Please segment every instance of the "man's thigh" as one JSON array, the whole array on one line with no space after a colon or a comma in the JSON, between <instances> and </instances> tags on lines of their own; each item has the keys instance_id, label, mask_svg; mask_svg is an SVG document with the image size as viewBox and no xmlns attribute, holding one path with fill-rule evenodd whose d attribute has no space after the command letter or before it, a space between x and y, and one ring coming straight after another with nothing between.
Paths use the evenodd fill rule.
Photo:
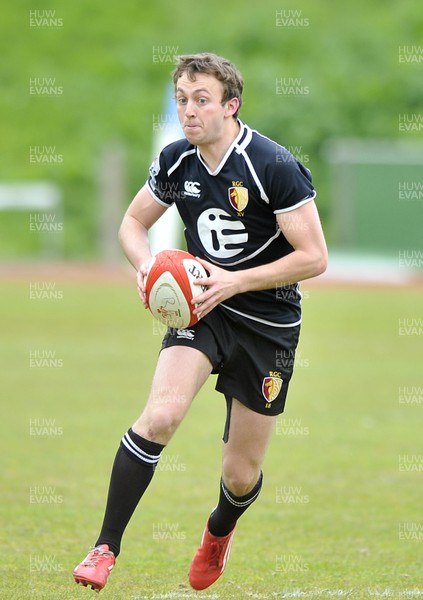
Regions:
<instances>
[{"instance_id":1,"label":"man's thigh","mask_svg":"<svg viewBox=\"0 0 423 600\"><path fill-rule=\"evenodd\" d=\"M212 370L212 365L208 357L201 351L194 348L182 346L173 346L164 349L160 352L153 379L148 402L154 404L165 404L170 406L190 403L205 382Z\"/></svg>"},{"instance_id":2,"label":"man's thigh","mask_svg":"<svg viewBox=\"0 0 423 600\"><path fill-rule=\"evenodd\" d=\"M172 346L161 351L156 367L148 400L139 419L135 423L133 429L140 435L166 444L184 417L196 395L209 376L213 368L208 357L202 352L196 349L183 346Z\"/></svg>"}]
</instances>

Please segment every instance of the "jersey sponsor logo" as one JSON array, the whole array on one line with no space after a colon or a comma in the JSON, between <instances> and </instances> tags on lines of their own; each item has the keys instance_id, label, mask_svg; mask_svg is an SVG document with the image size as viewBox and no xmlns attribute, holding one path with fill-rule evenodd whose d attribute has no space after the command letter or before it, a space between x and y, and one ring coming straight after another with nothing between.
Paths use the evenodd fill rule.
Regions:
<instances>
[{"instance_id":1,"label":"jersey sponsor logo","mask_svg":"<svg viewBox=\"0 0 423 600\"><path fill-rule=\"evenodd\" d=\"M237 211L243 211L246 207L248 203L249 198L248 197L248 189L243 187L230 187L228 190L229 201L232 207Z\"/></svg>"},{"instance_id":2,"label":"jersey sponsor logo","mask_svg":"<svg viewBox=\"0 0 423 600\"><path fill-rule=\"evenodd\" d=\"M198 198L200 197L200 184L199 182L191 181L185 181L184 186L185 193L186 195Z\"/></svg>"},{"instance_id":3,"label":"jersey sponsor logo","mask_svg":"<svg viewBox=\"0 0 423 600\"><path fill-rule=\"evenodd\" d=\"M197 229L200 240L208 254L216 258L221 259L230 258L236 256L244 250L244 246L248 241L248 234L243 223L235 218L224 210L213 208L203 212L198 219L197 224Z\"/></svg>"},{"instance_id":4,"label":"jersey sponsor logo","mask_svg":"<svg viewBox=\"0 0 423 600\"><path fill-rule=\"evenodd\" d=\"M282 388L283 381L280 376L272 375L267 377L264 377L262 385L262 393L266 401L265 408L270 408L271 404L278 396Z\"/></svg>"}]
</instances>

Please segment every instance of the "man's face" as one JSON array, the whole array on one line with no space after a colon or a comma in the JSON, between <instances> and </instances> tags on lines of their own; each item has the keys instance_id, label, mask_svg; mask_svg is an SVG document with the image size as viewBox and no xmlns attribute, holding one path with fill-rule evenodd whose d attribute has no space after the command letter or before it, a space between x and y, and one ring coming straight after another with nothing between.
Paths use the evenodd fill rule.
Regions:
<instances>
[{"instance_id":1,"label":"man's face","mask_svg":"<svg viewBox=\"0 0 423 600\"><path fill-rule=\"evenodd\" d=\"M221 82L211 75L197 73L196 78L193 82L184 74L178 79L176 90L177 109L180 122L187 140L191 143L199 146L218 142L224 134L226 121L232 118L233 110L230 106L230 102L222 105L223 87Z\"/></svg>"}]
</instances>

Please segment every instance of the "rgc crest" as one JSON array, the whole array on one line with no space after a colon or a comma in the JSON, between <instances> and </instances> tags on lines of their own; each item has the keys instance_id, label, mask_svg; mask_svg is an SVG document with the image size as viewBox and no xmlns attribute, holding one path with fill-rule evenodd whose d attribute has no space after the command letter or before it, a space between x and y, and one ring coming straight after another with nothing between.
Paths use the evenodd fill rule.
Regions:
<instances>
[{"instance_id":1,"label":"rgc crest","mask_svg":"<svg viewBox=\"0 0 423 600\"><path fill-rule=\"evenodd\" d=\"M243 187L230 187L228 190L229 201L232 207L238 212L242 212L246 207L248 203L248 189Z\"/></svg>"},{"instance_id":2,"label":"rgc crest","mask_svg":"<svg viewBox=\"0 0 423 600\"><path fill-rule=\"evenodd\" d=\"M272 403L278 396L280 392L282 387L283 381L280 376L270 375L268 377L264 377L262 385L262 393L266 401L265 408L270 408Z\"/></svg>"}]
</instances>

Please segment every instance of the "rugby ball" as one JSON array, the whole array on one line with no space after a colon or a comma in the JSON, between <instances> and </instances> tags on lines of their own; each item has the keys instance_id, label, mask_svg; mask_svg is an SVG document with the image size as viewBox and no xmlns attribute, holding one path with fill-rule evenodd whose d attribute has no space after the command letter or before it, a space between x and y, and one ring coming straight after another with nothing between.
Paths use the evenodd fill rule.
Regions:
<instances>
[{"instance_id":1,"label":"rugby ball","mask_svg":"<svg viewBox=\"0 0 423 600\"><path fill-rule=\"evenodd\" d=\"M193 284L198 278L207 278L207 273L203 266L190 253L180 250L164 250L155 255L150 263L145 282L146 300L150 311L155 318L169 327L180 329L190 327L199 321L199 315L193 314L193 310L197 305L191 304L191 300L203 292L206 287Z\"/></svg>"}]
</instances>

